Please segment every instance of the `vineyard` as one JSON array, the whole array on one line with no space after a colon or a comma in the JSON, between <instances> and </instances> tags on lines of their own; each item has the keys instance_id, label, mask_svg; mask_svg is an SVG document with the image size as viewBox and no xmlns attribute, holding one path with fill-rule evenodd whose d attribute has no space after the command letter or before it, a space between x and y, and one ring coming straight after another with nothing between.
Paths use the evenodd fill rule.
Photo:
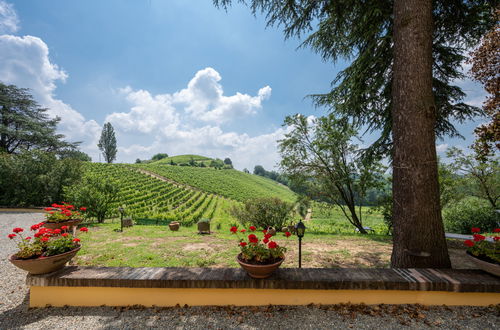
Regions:
<instances>
[{"instance_id":1,"label":"vineyard","mask_svg":"<svg viewBox=\"0 0 500 330\"><path fill-rule=\"evenodd\" d=\"M206 192L223 196L242 202L250 198L265 197L278 197L285 201L292 202L296 199L295 194L287 187L267 178L238 171L233 169L217 170L213 168L185 167L168 165L164 162L156 162L149 164L140 164L134 165L179 183L185 184L199 189Z\"/></svg>"},{"instance_id":2,"label":"vineyard","mask_svg":"<svg viewBox=\"0 0 500 330\"><path fill-rule=\"evenodd\" d=\"M139 172L135 169L126 165L114 164L91 163L86 165L86 173L103 177L119 188L118 197L113 206L114 210L124 205L128 216L132 217L139 222L143 219L155 219L157 223L162 222L178 221L187 226L195 223L202 218L227 217L227 209L238 202L226 200L214 194L188 188L184 186L160 180Z\"/></svg>"}]
</instances>

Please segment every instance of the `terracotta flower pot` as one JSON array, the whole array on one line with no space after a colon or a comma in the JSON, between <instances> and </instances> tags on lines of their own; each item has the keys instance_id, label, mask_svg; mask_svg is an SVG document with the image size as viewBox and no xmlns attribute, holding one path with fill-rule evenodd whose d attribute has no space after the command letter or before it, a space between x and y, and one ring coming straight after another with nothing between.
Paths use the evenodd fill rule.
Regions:
<instances>
[{"instance_id":1,"label":"terracotta flower pot","mask_svg":"<svg viewBox=\"0 0 500 330\"><path fill-rule=\"evenodd\" d=\"M271 264L261 265L250 264L240 259L241 254L239 254L236 259L243 269L247 272L250 277L260 279L270 277L274 271L276 271L285 259L283 258L279 261L275 263Z\"/></svg>"},{"instance_id":2,"label":"terracotta flower pot","mask_svg":"<svg viewBox=\"0 0 500 330\"><path fill-rule=\"evenodd\" d=\"M71 220L60 222L45 222L43 226L46 228L54 230L55 229L59 229L63 226L67 226L71 229L74 226L76 226L81 223L83 219L71 219Z\"/></svg>"},{"instance_id":3,"label":"terracotta flower pot","mask_svg":"<svg viewBox=\"0 0 500 330\"><path fill-rule=\"evenodd\" d=\"M47 257L43 257L35 259L17 259L16 255L12 255L8 260L17 267L23 270L27 271L31 274L44 274L53 272L60 269L64 267L66 263L74 257L80 249L82 247L79 247L65 253L53 256Z\"/></svg>"},{"instance_id":4,"label":"terracotta flower pot","mask_svg":"<svg viewBox=\"0 0 500 330\"><path fill-rule=\"evenodd\" d=\"M180 223L178 222L171 222L170 224L169 222L169 227L171 231L178 231L179 227L180 227Z\"/></svg>"},{"instance_id":5,"label":"terracotta flower pot","mask_svg":"<svg viewBox=\"0 0 500 330\"><path fill-rule=\"evenodd\" d=\"M480 259L466 252L467 257L473 262L474 262L476 266L480 269L493 275L498 276L500 277L500 265L498 264L488 262Z\"/></svg>"}]
</instances>

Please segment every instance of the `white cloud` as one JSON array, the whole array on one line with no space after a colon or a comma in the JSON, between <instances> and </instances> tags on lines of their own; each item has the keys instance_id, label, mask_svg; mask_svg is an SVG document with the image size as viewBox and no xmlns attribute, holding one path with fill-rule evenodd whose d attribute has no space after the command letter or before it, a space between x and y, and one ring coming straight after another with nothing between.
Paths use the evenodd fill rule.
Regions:
<instances>
[{"instance_id":1,"label":"white cloud","mask_svg":"<svg viewBox=\"0 0 500 330\"><path fill-rule=\"evenodd\" d=\"M0 0L0 34L8 33L12 33L16 32L19 28L19 20L15 11L12 4L7 3L6 1Z\"/></svg>"},{"instance_id":2,"label":"white cloud","mask_svg":"<svg viewBox=\"0 0 500 330\"><path fill-rule=\"evenodd\" d=\"M271 94L271 89L268 85L259 90L257 96L251 96L247 94L237 93L231 96L224 96L222 85L218 82L222 79L217 71L209 67L197 72L186 88L176 93L172 97L172 102L181 104L187 113L193 118L208 122L213 122L219 124L227 122L236 117L256 114L258 110L262 108L262 101L268 99Z\"/></svg>"},{"instance_id":3,"label":"white cloud","mask_svg":"<svg viewBox=\"0 0 500 330\"><path fill-rule=\"evenodd\" d=\"M183 154L192 153L221 158L230 157L236 168L247 168L252 169L254 165L260 164L267 168L273 168L278 161L276 141L283 136L283 129L275 129L270 133L251 137L247 134L224 130L221 125L235 118L253 115L262 107L262 101L270 97L271 89L268 85L260 89L256 96L240 93L224 97L220 74L212 68L206 68L197 72L184 89L170 94L161 94L155 95L145 90L133 90L129 85L119 91L130 104L130 111L110 114L106 118L115 128L121 136L140 136L149 140L149 143L133 143L127 146L122 145L119 149L119 158L130 162L137 158L148 159L155 153L164 152L171 154Z\"/></svg>"},{"instance_id":4,"label":"white cloud","mask_svg":"<svg viewBox=\"0 0 500 330\"><path fill-rule=\"evenodd\" d=\"M96 145L100 132L100 126L93 120L86 120L82 114L75 110L71 106L56 98L54 94L57 81L64 82L68 77L67 73L51 62L49 58L49 50L46 44L39 38L31 36L20 37L11 35L0 35L0 78L3 83L10 84L25 88L29 88L36 101L43 106L48 108L48 114L54 117L58 116L62 119L57 129L70 141L84 141L88 144L82 144L82 150L91 154L95 160L97 149Z\"/></svg>"},{"instance_id":5,"label":"white cloud","mask_svg":"<svg viewBox=\"0 0 500 330\"><path fill-rule=\"evenodd\" d=\"M436 146L436 150L438 153L442 153L446 151L449 145L445 143L446 144L440 144Z\"/></svg>"}]
</instances>

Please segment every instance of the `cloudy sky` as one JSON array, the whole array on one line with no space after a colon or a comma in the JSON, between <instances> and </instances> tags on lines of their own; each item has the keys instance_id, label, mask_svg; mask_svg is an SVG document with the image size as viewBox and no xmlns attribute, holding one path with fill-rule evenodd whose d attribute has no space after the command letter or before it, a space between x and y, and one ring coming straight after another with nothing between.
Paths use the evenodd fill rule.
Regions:
<instances>
[{"instance_id":1,"label":"cloudy sky","mask_svg":"<svg viewBox=\"0 0 500 330\"><path fill-rule=\"evenodd\" d=\"M297 113L319 116L324 114L323 109L314 109L305 95L326 92L336 73L344 67L346 63L325 63L308 49L296 50L301 41L293 39L285 41L280 30L266 27L264 18L252 16L248 8L236 4L227 12L214 8L211 0L105 0L70 1L60 0L42 1L28 0L10 1L0 0L0 82L30 88L36 100L50 110L51 115L61 117L60 130L71 141L82 141L81 149L99 161L97 145L103 123L111 122L117 133L118 148L117 162L133 162L136 158L147 159L159 151L174 155L189 153L221 158L230 157L238 169L252 168L258 164L271 169L279 160L275 142L283 136L282 122L286 115ZM473 139L472 131L479 121L457 126L467 140L449 139L437 142L439 153L453 145L469 146ZM481 87L468 81L460 81L461 85L468 94L467 102L480 106L485 96Z\"/></svg>"}]
</instances>

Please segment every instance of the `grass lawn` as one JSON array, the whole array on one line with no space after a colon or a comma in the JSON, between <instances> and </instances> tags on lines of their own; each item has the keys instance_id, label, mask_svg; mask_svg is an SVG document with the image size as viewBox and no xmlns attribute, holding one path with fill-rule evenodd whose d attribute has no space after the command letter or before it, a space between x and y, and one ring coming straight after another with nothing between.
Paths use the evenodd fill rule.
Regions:
<instances>
[{"instance_id":1,"label":"grass lawn","mask_svg":"<svg viewBox=\"0 0 500 330\"><path fill-rule=\"evenodd\" d=\"M151 267L239 267L235 259L239 251L236 237L228 232L234 220L221 209L212 222L212 235L198 235L196 226L182 227L176 232L171 232L167 226L135 226L131 228L125 228L123 233L115 231L119 228L119 221L91 226L88 233L79 235L84 245L72 262L78 265L107 266ZM336 210L328 214L313 212L312 219L306 222L307 228L302 247L303 255L302 264L304 268L330 268L334 267L351 268L389 268L392 248L391 236L385 235L386 229L380 214L368 211L364 224L375 229L375 234L364 235L355 233L353 226ZM287 239L279 232L275 239L279 244L287 246L288 250L283 267L298 267L298 240L295 235ZM465 257L462 242L449 241L449 250L454 268L475 268Z\"/></svg>"}]
</instances>

